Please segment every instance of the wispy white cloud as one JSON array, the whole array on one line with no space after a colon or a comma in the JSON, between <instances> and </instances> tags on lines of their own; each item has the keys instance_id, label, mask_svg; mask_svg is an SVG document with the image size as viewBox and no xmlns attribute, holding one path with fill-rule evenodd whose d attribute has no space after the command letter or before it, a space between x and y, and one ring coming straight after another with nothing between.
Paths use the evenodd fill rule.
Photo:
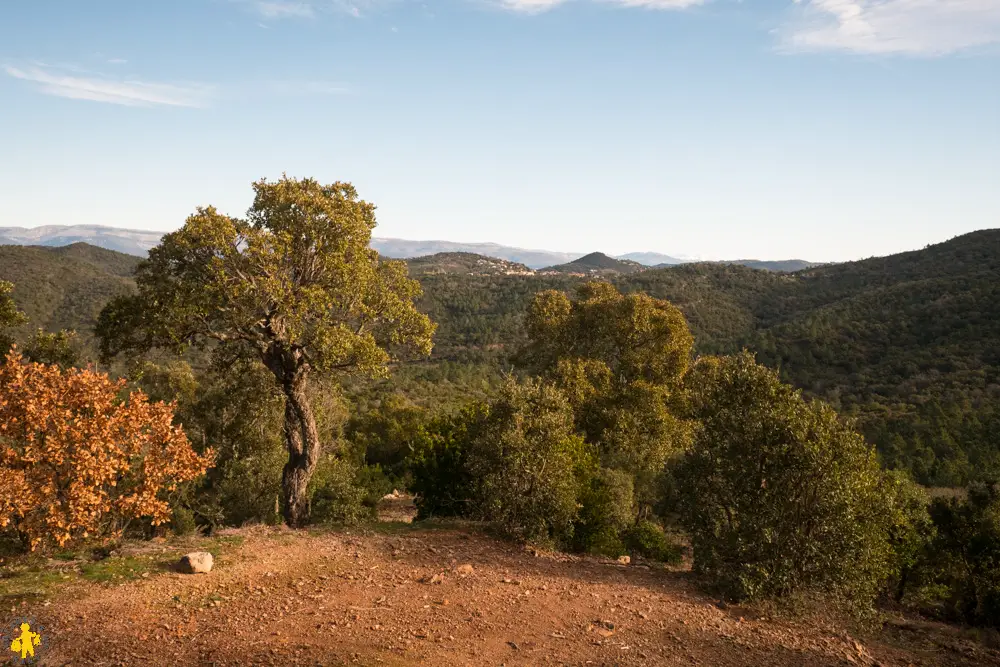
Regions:
<instances>
[{"instance_id":1,"label":"wispy white cloud","mask_svg":"<svg viewBox=\"0 0 1000 667\"><path fill-rule=\"evenodd\" d=\"M598 2L625 7L667 10L683 9L703 4L709 0L592 0ZM495 0L495 4L507 10L525 13L541 13L574 0Z\"/></svg>"},{"instance_id":2,"label":"wispy white cloud","mask_svg":"<svg viewBox=\"0 0 1000 667\"><path fill-rule=\"evenodd\" d=\"M41 93L73 99L96 101L127 106L147 106L205 107L213 95L213 87L200 84L179 84L146 82L133 79L118 79L95 75L84 75L69 72L65 69L56 69L37 64L24 67L5 65L1 68L9 76L34 84Z\"/></svg>"},{"instance_id":3,"label":"wispy white cloud","mask_svg":"<svg viewBox=\"0 0 1000 667\"><path fill-rule=\"evenodd\" d=\"M790 0L790 17L775 31L781 50L787 52L836 51L872 54L899 54L919 56L935 56L1000 45L1000 0ZM229 0L247 6L268 19L293 18L314 18L322 14L345 14L356 17L377 13L402 0ZM733 0L470 0L516 13L538 14L569 4L587 2L619 7L655 10L683 10L714 2L725 3Z\"/></svg>"},{"instance_id":4,"label":"wispy white cloud","mask_svg":"<svg viewBox=\"0 0 1000 667\"><path fill-rule=\"evenodd\" d=\"M394 3L399 0L228 0L231 2L242 5L261 17L268 20L291 19L314 19L323 14L345 14L356 18L374 12Z\"/></svg>"},{"instance_id":5,"label":"wispy white cloud","mask_svg":"<svg viewBox=\"0 0 1000 667\"><path fill-rule=\"evenodd\" d=\"M311 18L315 15L314 4L306 1L274 0L255 0L252 4L255 11L264 17L272 19L287 18Z\"/></svg>"},{"instance_id":6,"label":"wispy white cloud","mask_svg":"<svg viewBox=\"0 0 1000 667\"><path fill-rule=\"evenodd\" d=\"M128 63L128 59L118 58L112 58L107 60L108 64L117 65L123 65Z\"/></svg>"},{"instance_id":7,"label":"wispy white cloud","mask_svg":"<svg viewBox=\"0 0 1000 667\"><path fill-rule=\"evenodd\" d=\"M831 50L873 54L898 54L922 56L936 56L1000 44L1000 0L795 0L794 18L778 31L782 47L785 51L818 51Z\"/></svg>"}]
</instances>

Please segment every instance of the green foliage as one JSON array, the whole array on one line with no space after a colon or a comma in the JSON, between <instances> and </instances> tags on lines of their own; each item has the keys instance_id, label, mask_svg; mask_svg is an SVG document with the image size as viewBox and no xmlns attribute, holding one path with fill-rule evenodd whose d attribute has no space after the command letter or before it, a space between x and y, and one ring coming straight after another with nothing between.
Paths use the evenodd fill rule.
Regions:
<instances>
[{"instance_id":1,"label":"green foliage","mask_svg":"<svg viewBox=\"0 0 1000 667\"><path fill-rule=\"evenodd\" d=\"M670 539L660 525L650 520L640 520L625 532L623 538L626 549L632 556L640 556L652 560L671 563L679 563L681 559L681 551L680 546Z\"/></svg>"},{"instance_id":2,"label":"green foliage","mask_svg":"<svg viewBox=\"0 0 1000 667\"><path fill-rule=\"evenodd\" d=\"M945 612L948 617L978 625L1000 627L1000 489L995 485L981 484L969 488L968 498L936 498L929 509L938 534L926 551L924 566L924 583L937 584L945 590Z\"/></svg>"},{"instance_id":3,"label":"green foliage","mask_svg":"<svg viewBox=\"0 0 1000 667\"><path fill-rule=\"evenodd\" d=\"M27 317L16 306L13 299L10 295L13 290L13 284L0 279L0 354L5 355L8 350L14 341L5 330L20 325L27 321Z\"/></svg>"},{"instance_id":4,"label":"green foliage","mask_svg":"<svg viewBox=\"0 0 1000 667\"><path fill-rule=\"evenodd\" d=\"M568 359L583 359L601 362L609 371L614 381L633 382L641 380L651 384L673 386L678 384L689 363L693 340L681 312L670 304L641 294L622 295L608 282L588 282L577 288L577 301L572 301L563 293L550 291L537 294L526 317L526 326L531 343L522 353L527 366L543 373L554 370L560 361Z\"/></svg>"},{"instance_id":5,"label":"green foliage","mask_svg":"<svg viewBox=\"0 0 1000 667\"><path fill-rule=\"evenodd\" d=\"M279 503L281 470L287 455L279 444L268 449L228 460L213 476L211 486L205 489L192 501L209 522L237 526L260 523L267 524L280 524Z\"/></svg>"},{"instance_id":6,"label":"green foliage","mask_svg":"<svg viewBox=\"0 0 1000 667\"><path fill-rule=\"evenodd\" d=\"M889 513L890 519L889 538L893 554L893 596L898 601L902 601L906 593L907 586L911 583L916 569L935 535L936 530L929 512L930 499L926 491L914 482L903 471L889 471L886 475L886 492L889 503Z\"/></svg>"},{"instance_id":7,"label":"green foliage","mask_svg":"<svg viewBox=\"0 0 1000 667\"><path fill-rule=\"evenodd\" d=\"M609 283L591 282L579 286L576 300L571 301L563 292L549 291L537 294L525 320L530 343L517 355L521 364L559 387L567 395L574 412L575 427L596 447L603 467L624 471L632 477L641 504L648 507L656 502L654 482L670 455L687 445L689 426L674 415L673 407L692 352L693 339L681 312L669 303L640 294L622 295Z\"/></svg>"},{"instance_id":8,"label":"green foliage","mask_svg":"<svg viewBox=\"0 0 1000 667\"><path fill-rule=\"evenodd\" d=\"M588 481L580 493L578 516L574 524L573 546L576 551L618 557L626 552L621 536L634 520L636 514L633 479L628 473L618 470L600 468Z\"/></svg>"},{"instance_id":9,"label":"green foliage","mask_svg":"<svg viewBox=\"0 0 1000 667\"><path fill-rule=\"evenodd\" d=\"M189 535L195 532L197 525L195 516L193 511L186 507L182 506L175 506L172 510L170 522L170 527L174 534L181 536Z\"/></svg>"},{"instance_id":10,"label":"green foliage","mask_svg":"<svg viewBox=\"0 0 1000 667\"><path fill-rule=\"evenodd\" d=\"M282 179L276 182L260 181L254 184L256 197L246 219L225 216L212 207L198 209L179 230L168 235L136 269L137 296L116 299L102 313L98 331L105 356L127 351L145 351L154 347L179 348L211 339L249 349L273 365L279 362L306 364L320 370L352 370L379 374L392 358L391 347L411 343L419 352L428 353L433 325L412 307L411 300L420 294L419 284L406 278L403 263L383 260L367 246L375 224L374 205L359 199L356 190L347 182L322 185L313 180Z\"/></svg>"},{"instance_id":11,"label":"green foliage","mask_svg":"<svg viewBox=\"0 0 1000 667\"><path fill-rule=\"evenodd\" d=\"M283 401L266 370L251 360L225 360L198 374L186 362L169 359L161 364L146 362L136 369L136 384L155 400L178 401L177 416L193 444L198 448L212 446L217 453L216 465L199 485L185 489L179 502L193 511L198 522L205 525L242 525L246 523L273 523L277 520L275 507L279 497L282 465L287 457L281 437Z\"/></svg>"},{"instance_id":12,"label":"green foliage","mask_svg":"<svg viewBox=\"0 0 1000 667\"><path fill-rule=\"evenodd\" d=\"M414 493L419 520L434 517L466 516L471 514L474 489L468 462L471 440L476 436L488 413L488 406L484 403L475 403L467 406L457 414L440 416L413 434L413 448L407 463L412 479L410 490Z\"/></svg>"},{"instance_id":13,"label":"green foliage","mask_svg":"<svg viewBox=\"0 0 1000 667\"><path fill-rule=\"evenodd\" d=\"M552 387L531 382L519 384L510 381L489 405L488 411L482 421L471 429L466 464L473 486L470 516L492 524L507 536L532 541L564 543L571 538L583 473L590 465L587 448L582 438L574 432L572 411L564 396Z\"/></svg>"},{"instance_id":14,"label":"green foliage","mask_svg":"<svg viewBox=\"0 0 1000 667\"><path fill-rule=\"evenodd\" d=\"M425 423L429 420L427 411L414 404L401 394L395 392L385 397L378 406L365 413L351 418L345 426L345 439L350 443L350 447L363 462L369 465L378 465L391 474L401 474L406 460L414 446L413 439L421 434Z\"/></svg>"},{"instance_id":15,"label":"green foliage","mask_svg":"<svg viewBox=\"0 0 1000 667\"><path fill-rule=\"evenodd\" d=\"M76 332L64 330L54 333L48 333L40 328L26 344L23 351L24 357L33 362L58 365L64 368L69 368L75 366L79 363L81 355L77 340Z\"/></svg>"},{"instance_id":16,"label":"green foliage","mask_svg":"<svg viewBox=\"0 0 1000 667\"><path fill-rule=\"evenodd\" d=\"M404 263L384 260L368 246L375 223L374 205L360 199L350 183L321 184L311 179L298 180L285 177L276 182L260 181L254 184L255 198L245 220L224 215L212 207L198 209L178 231L166 235L136 270L137 295L116 298L102 311L97 329L104 359L120 353L144 353L156 347L182 352L187 346L214 343L234 358L252 358L262 362L285 397L284 434L289 457L282 476L283 511L289 525L301 525L308 517L308 483L322 455L322 443L310 398L309 379L313 373L350 372L372 375L384 375L387 364L408 348L428 355L434 324L411 303L420 293L420 284L407 277Z\"/></svg>"},{"instance_id":17,"label":"green foliage","mask_svg":"<svg viewBox=\"0 0 1000 667\"><path fill-rule=\"evenodd\" d=\"M353 462L328 454L320 463L311 481L310 491L311 507L310 519L313 523L330 524L356 524L376 518L375 507L371 500L370 489L365 486L366 480L359 475L359 469Z\"/></svg>"},{"instance_id":18,"label":"green foliage","mask_svg":"<svg viewBox=\"0 0 1000 667\"><path fill-rule=\"evenodd\" d=\"M857 609L869 608L891 569L886 482L871 448L824 404L806 401L768 369L756 364L751 354L744 353L734 357L702 359L688 377L690 415L699 422L691 449L685 454L676 476L680 487L680 516L692 539L695 569L716 584L726 595L738 600L780 596L807 590L826 592Z\"/></svg>"}]
</instances>

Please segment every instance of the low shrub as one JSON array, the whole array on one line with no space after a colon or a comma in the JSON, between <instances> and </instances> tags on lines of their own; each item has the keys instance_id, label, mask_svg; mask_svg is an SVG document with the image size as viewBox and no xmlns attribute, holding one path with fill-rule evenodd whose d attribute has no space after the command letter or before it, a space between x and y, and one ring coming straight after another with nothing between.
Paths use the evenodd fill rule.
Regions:
<instances>
[{"instance_id":1,"label":"low shrub","mask_svg":"<svg viewBox=\"0 0 1000 667\"><path fill-rule=\"evenodd\" d=\"M359 481L359 468L350 462L333 455L327 455L322 459L315 472L310 483L310 522L320 524L356 524L375 519L377 515L374 505L365 503L369 491Z\"/></svg>"},{"instance_id":2,"label":"low shrub","mask_svg":"<svg viewBox=\"0 0 1000 667\"><path fill-rule=\"evenodd\" d=\"M680 545L671 540L660 525L650 520L641 520L626 531L623 536L625 546L630 555L668 563L680 563L682 556L682 550Z\"/></svg>"},{"instance_id":3,"label":"low shrub","mask_svg":"<svg viewBox=\"0 0 1000 667\"><path fill-rule=\"evenodd\" d=\"M946 617L979 626L1000 627L1000 488L994 484L981 484L969 488L968 499L954 498L936 498L929 510L938 534L926 551L922 576L938 588L938 595Z\"/></svg>"},{"instance_id":4,"label":"low shrub","mask_svg":"<svg viewBox=\"0 0 1000 667\"><path fill-rule=\"evenodd\" d=\"M635 515L634 488L632 476L622 471L601 468L588 481L580 495L580 507L578 516L574 524L573 543L574 549L581 552L617 557L624 554L626 549L621 537L626 528L634 521Z\"/></svg>"},{"instance_id":5,"label":"low shrub","mask_svg":"<svg viewBox=\"0 0 1000 667\"><path fill-rule=\"evenodd\" d=\"M888 538L893 515L885 478L872 448L825 404L805 401L795 389L781 382L775 372L756 364L752 356L746 353L734 357L701 359L687 378L690 416L697 421L693 445L684 456L677 471L680 517L691 536L695 569L726 596L735 599L776 598L807 591L817 593L862 615L868 612L891 572L893 553Z\"/></svg>"},{"instance_id":6,"label":"low shrub","mask_svg":"<svg viewBox=\"0 0 1000 667\"><path fill-rule=\"evenodd\" d=\"M488 410L486 404L476 403L467 406L457 414L441 416L431 421L415 433L411 442L413 447L406 464L411 481L408 489L414 494L418 520L439 517L467 516L470 512L474 489L468 467L470 440L483 422Z\"/></svg>"},{"instance_id":7,"label":"low shrub","mask_svg":"<svg viewBox=\"0 0 1000 667\"><path fill-rule=\"evenodd\" d=\"M510 380L491 403L484 418L471 435L467 457L467 468L473 483L471 517L494 525L501 533L509 537L545 543L564 544L571 538L581 489L581 477L590 460L583 438L574 431L572 410L562 393L553 387L529 381L520 385Z\"/></svg>"}]
</instances>

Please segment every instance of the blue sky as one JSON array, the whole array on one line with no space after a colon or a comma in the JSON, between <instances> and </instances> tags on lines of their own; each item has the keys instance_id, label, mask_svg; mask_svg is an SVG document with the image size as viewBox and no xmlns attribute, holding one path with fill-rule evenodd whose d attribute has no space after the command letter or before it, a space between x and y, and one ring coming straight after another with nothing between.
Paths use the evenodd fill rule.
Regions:
<instances>
[{"instance_id":1,"label":"blue sky","mask_svg":"<svg viewBox=\"0 0 1000 667\"><path fill-rule=\"evenodd\" d=\"M234 215L249 205L251 180L288 174L351 182L379 208L378 236L494 242L555 250L652 251L710 259L746 257L844 260L917 248L972 230L1000 226L1000 0L440 0L293 0L33 1L0 6L0 227L87 223L166 231L178 227L197 205L213 204Z\"/></svg>"}]
</instances>

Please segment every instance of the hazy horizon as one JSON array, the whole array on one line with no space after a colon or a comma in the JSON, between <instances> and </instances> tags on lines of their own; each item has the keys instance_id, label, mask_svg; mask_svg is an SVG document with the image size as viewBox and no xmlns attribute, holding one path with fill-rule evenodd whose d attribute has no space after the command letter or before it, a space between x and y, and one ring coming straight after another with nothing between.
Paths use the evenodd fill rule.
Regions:
<instances>
[{"instance_id":1,"label":"hazy horizon","mask_svg":"<svg viewBox=\"0 0 1000 667\"><path fill-rule=\"evenodd\" d=\"M805 256L755 256L743 255L727 257L714 257L696 256L674 251L643 248L638 248L616 253L609 252L601 248L593 248L586 250L569 250L559 247L533 247L521 245L503 244L492 241L466 241L438 238L413 238L391 237L378 234L378 227L372 237L374 241L398 241L410 243L463 245L468 246L483 246L484 250L490 246L530 252L561 254L578 258L594 252L599 252L614 257L637 254L654 254L666 256L687 262L696 261L726 261L743 260L776 261L799 260L818 263L841 263L919 250L927 246L945 242L962 234L1000 228L1000 227L985 227L960 234L939 239L919 247L905 248L888 253L859 256L833 262L826 262ZM130 232L164 234L174 230L155 230L113 226L109 225L44 225L26 226L0 225L0 233L7 229L17 229L32 230L43 228L89 227Z\"/></svg>"}]
</instances>

